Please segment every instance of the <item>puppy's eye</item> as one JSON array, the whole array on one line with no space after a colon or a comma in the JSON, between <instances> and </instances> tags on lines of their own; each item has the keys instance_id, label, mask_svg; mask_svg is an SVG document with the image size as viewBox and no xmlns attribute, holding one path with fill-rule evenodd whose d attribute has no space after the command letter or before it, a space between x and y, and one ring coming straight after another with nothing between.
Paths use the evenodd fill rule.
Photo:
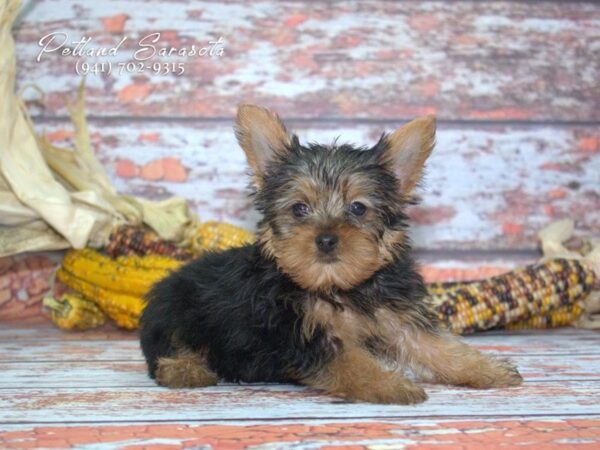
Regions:
<instances>
[{"instance_id":1,"label":"puppy's eye","mask_svg":"<svg viewBox=\"0 0 600 450\"><path fill-rule=\"evenodd\" d=\"M367 208L363 203L359 202L353 202L350 204L350 208L349 208L351 213L357 216L361 216L365 214Z\"/></svg>"},{"instance_id":2,"label":"puppy's eye","mask_svg":"<svg viewBox=\"0 0 600 450\"><path fill-rule=\"evenodd\" d=\"M304 203L298 202L300 203L295 203L292 207L292 209L294 216L299 217L303 217L309 214L309 206Z\"/></svg>"}]
</instances>

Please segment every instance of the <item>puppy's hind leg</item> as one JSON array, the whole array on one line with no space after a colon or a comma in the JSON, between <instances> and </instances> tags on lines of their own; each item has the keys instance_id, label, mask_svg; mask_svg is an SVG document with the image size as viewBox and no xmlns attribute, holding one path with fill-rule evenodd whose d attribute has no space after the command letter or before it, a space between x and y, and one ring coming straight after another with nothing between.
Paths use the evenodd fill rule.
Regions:
<instances>
[{"instance_id":1,"label":"puppy's hind leg","mask_svg":"<svg viewBox=\"0 0 600 450\"><path fill-rule=\"evenodd\" d=\"M203 387L217 384L218 380L218 376L209 368L205 352L188 350L178 350L173 356L165 357L160 357L157 362L155 377L158 384L171 388L182 388Z\"/></svg>"}]
</instances>

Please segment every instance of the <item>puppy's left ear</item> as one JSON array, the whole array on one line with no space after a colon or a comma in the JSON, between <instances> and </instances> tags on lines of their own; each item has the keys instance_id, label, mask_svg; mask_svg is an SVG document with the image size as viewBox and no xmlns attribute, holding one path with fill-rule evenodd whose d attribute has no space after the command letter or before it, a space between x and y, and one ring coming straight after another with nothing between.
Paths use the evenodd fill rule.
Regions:
<instances>
[{"instance_id":1,"label":"puppy's left ear","mask_svg":"<svg viewBox=\"0 0 600 450\"><path fill-rule=\"evenodd\" d=\"M291 144L291 139L281 119L269 109L249 104L239 105L235 126L235 131L238 142L244 151L252 171L254 182L257 188L261 187L267 165L276 158L285 154Z\"/></svg>"},{"instance_id":2,"label":"puppy's left ear","mask_svg":"<svg viewBox=\"0 0 600 450\"><path fill-rule=\"evenodd\" d=\"M383 137L378 146L381 150L381 162L392 169L399 181L402 194L409 196L422 176L425 162L430 155L435 145L436 121L435 116L424 116L416 119L406 124L391 134Z\"/></svg>"}]
</instances>

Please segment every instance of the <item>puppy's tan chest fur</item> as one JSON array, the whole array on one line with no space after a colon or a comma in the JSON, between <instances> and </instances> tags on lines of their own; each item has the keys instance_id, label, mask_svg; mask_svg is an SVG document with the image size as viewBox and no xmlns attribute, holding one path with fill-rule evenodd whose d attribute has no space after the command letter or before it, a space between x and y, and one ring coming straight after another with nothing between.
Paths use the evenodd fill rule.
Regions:
<instances>
[{"instance_id":1,"label":"puppy's tan chest fur","mask_svg":"<svg viewBox=\"0 0 600 450\"><path fill-rule=\"evenodd\" d=\"M347 306L347 301L341 297L337 297L332 301L316 297L308 300L302 325L304 337L310 338L318 327L326 330L330 337L339 339L346 345L364 346L369 339L376 338L380 341L386 343L394 337L389 334L400 327L398 318L391 312L382 308L372 317L356 312Z\"/></svg>"}]
</instances>

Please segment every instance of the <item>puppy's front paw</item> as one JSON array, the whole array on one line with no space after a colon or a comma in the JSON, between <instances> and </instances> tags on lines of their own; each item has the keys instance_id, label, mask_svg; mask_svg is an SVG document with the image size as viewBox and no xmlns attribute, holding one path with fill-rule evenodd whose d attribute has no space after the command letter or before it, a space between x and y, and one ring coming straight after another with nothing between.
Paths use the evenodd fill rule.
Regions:
<instances>
[{"instance_id":1,"label":"puppy's front paw","mask_svg":"<svg viewBox=\"0 0 600 450\"><path fill-rule=\"evenodd\" d=\"M405 405L423 403L428 397L423 388L404 378L399 379L393 379L386 383L381 383L377 385L366 386L364 389L356 390L343 394L343 396L351 400L383 404L400 404Z\"/></svg>"},{"instance_id":2,"label":"puppy's front paw","mask_svg":"<svg viewBox=\"0 0 600 450\"><path fill-rule=\"evenodd\" d=\"M428 396L422 387L411 383L411 386L402 388L396 393L395 397L395 401L390 403L405 404L416 404L421 403L427 400Z\"/></svg>"},{"instance_id":3,"label":"puppy's front paw","mask_svg":"<svg viewBox=\"0 0 600 450\"><path fill-rule=\"evenodd\" d=\"M523 378L514 364L507 360L497 359L490 358L485 366L481 367L481 369L477 374L472 377L471 387L480 388L500 388L505 387L518 386L522 384Z\"/></svg>"},{"instance_id":4,"label":"puppy's front paw","mask_svg":"<svg viewBox=\"0 0 600 450\"><path fill-rule=\"evenodd\" d=\"M523 379L517 368L514 364L509 361L505 360L499 360L498 362L497 377L492 387L504 387L517 386L522 385Z\"/></svg>"}]
</instances>

